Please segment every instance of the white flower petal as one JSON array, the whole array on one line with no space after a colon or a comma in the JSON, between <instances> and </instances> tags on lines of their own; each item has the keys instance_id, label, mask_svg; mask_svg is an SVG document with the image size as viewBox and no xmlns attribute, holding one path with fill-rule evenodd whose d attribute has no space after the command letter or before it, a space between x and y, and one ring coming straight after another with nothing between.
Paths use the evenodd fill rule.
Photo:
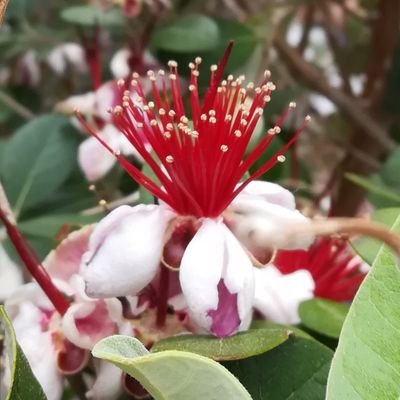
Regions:
<instances>
[{"instance_id":1,"label":"white flower petal","mask_svg":"<svg viewBox=\"0 0 400 400\"><path fill-rule=\"evenodd\" d=\"M48 400L59 400L62 398L63 384L63 380L57 369L55 349L53 345L51 332L34 332L30 331L23 336L21 335L17 336L17 340L29 362L31 369L44 391Z\"/></svg>"},{"instance_id":2,"label":"white flower petal","mask_svg":"<svg viewBox=\"0 0 400 400\"><path fill-rule=\"evenodd\" d=\"M5 299L9 297L23 282L23 278L21 270L10 258L5 251L3 247L0 244L0 301Z\"/></svg>"},{"instance_id":3,"label":"white flower petal","mask_svg":"<svg viewBox=\"0 0 400 400\"><path fill-rule=\"evenodd\" d=\"M114 365L108 362L95 360L96 378L90 390L86 393L87 399L102 400L112 400L117 399L122 390L122 370Z\"/></svg>"},{"instance_id":4,"label":"white flower petal","mask_svg":"<svg viewBox=\"0 0 400 400\"><path fill-rule=\"evenodd\" d=\"M296 209L295 199L293 195L290 191L275 183L264 181L255 180L249 183L239 195L233 200L232 204L233 208L237 202L242 205L247 200L252 201L256 199L259 200L263 200L268 203L273 203L292 210Z\"/></svg>"},{"instance_id":5,"label":"white flower petal","mask_svg":"<svg viewBox=\"0 0 400 400\"><path fill-rule=\"evenodd\" d=\"M128 62L131 55L131 51L125 48L117 51L113 56L110 62L110 68L111 72L116 79L120 79L120 78L124 79L129 76L131 71Z\"/></svg>"},{"instance_id":6,"label":"white flower petal","mask_svg":"<svg viewBox=\"0 0 400 400\"><path fill-rule=\"evenodd\" d=\"M283 324L295 324L300 322L298 311L299 304L304 301L314 297L315 283L309 271L305 270L299 270L293 273L284 275L274 266L270 265L262 269L255 269L255 279L256 285L254 303L254 307L269 319L275 322Z\"/></svg>"},{"instance_id":7,"label":"white flower petal","mask_svg":"<svg viewBox=\"0 0 400 400\"><path fill-rule=\"evenodd\" d=\"M312 242L314 238L312 235L292 235L291 227L295 225L309 223L309 219L304 216L297 210L288 208L262 200L257 197L253 199L248 198L244 200L237 199L231 209L239 213L237 221L232 226L233 231L238 237L243 239L248 242L250 237L254 245L263 246L267 246L272 249L276 248L281 249L290 249L307 248Z\"/></svg>"},{"instance_id":8,"label":"white flower petal","mask_svg":"<svg viewBox=\"0 0 400 400\"><path fill-rule=\"evenodd\" d=\"M228 289L232 293L238 293L238 308L239 316L242 322L240 329L247 329L250 321L248 317L251 313L252 303L254 295L254 269L248 256L236 238L228 228L224 224L223 226L225 233L225 262L224 281Z\"/></svg>"},{"instance_id":9,"label":"white flower petal","mask_svg":"<svg viewBox=\"0 0 400 400\"><path fill-rule=\"evenodd\" d=\"M49 400L60 400L62 393L62 379L57 369L55 349L53 345L51 332L43 332L40 325L42 314L39 308L28 300L19 304L18 313L11 316L17 340L27 358L33 373L41 385Z\"/></svg>"},{"instance_id":10,"label":"white flower petal","mask_svg":"<svg viewBox=\"0 0 400 400\"><path fill-rule=\"evenodd\" d=\"M89 243L89 250L84 257L85 267L82 272L86 283L86 293L93 297L111 297L137 294L142 289L151 281L157 270L160 260L164 233L169 220L173 217L172 213L162 207L154 205L140 205L133 207L123 206L116 209L101 221L95 229Z\"/></svg>"},{"instance_id":11,"label":"white flower petal","mask_svg":"<svg viewBox=\"0 0 400 400\"><path fill-rule=\"evenodd\" d=\"M98 180L107 174L112 168L116 161L116 157L112 154L97 141L94 137L90 137L81 143L78 149L78 163L88 181L93 182Z\"/></svg>"},{"instance_id":12,"label":"white flower petal","mask_svg":"<svg viewBox=\"0 0 400 400\"><path fill-rule=\"evenodd\" d=\"M90 181L97 181L108 173L112 168L116 162L115 156L108 151L95 137L90 137L81 143L78 150L78 162L87 179ZM138 160L142 161L142 158L126 137L112 124L106 124L97 134L115 151L120 151L125 155L134 155Z\"/></svg>"},{"instance_id":13,"label":"white flower petal","mask_svg":"<svg viewBox=\"0 0 400 400\"><path fill-rule=\"evenodd\" d=\"M47 62L57 75L63 75L66 71L69 64L74 67L80 71L85 71L87 68L83 47L76 43L64 43L52 49L47 58Z\"/></svg>"},{"instance_id":14,"label":"white flower petal","mask_svg":"<svg viewBox=\"0 0 400 400\"><path fill-rule=\"evenodd\" d=\"M240 324L246 318L251 309L251 303L254 292L253 285L253 276L251 263L243 249L222 221L215 221L207 218L187 247L183 256L180 269L180 279L182 290L186 300L190 314L195 322L204 329L211 330L213 322L210 312L216 311L220 306L219 302L227 300L222 298L227 295L237 295L237 316ZM221 291L221 281L225 288Z\"/></svg>"},{"instance_id":15,"label":"white flower petal","mask_svg":"<svg viewBox=\"0 0 400 400\"><path fill-rule=\"evenodd\" d=\"M121 97L120 90L116 81L112 80L105 83L98 88L95 93L95 98L96 114L100 117L105 121L111 121L111 115L108 110L114 107L121 102Z\"/></svg>"},{"instance_id":16,"label":"white flower petal","mask_svg":"<svg viewBox=\"0 0 400 400\"><path fill-rule=\"evenodd\" d=\"M82 114L87 115L85 114L91 115L95 114L96 110L96 97L94 92L89 92L83 94L71 96L64 100L58 103L55 107L57 111L62 113L69 114L73 113L77 108Z\"/></svg>"}]
</instances>

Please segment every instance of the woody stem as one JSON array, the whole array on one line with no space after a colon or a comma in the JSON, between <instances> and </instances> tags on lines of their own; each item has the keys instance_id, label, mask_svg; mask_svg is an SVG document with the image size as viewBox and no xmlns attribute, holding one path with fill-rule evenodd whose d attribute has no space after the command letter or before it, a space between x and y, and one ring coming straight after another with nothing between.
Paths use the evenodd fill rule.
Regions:
<instances>
[{"instance_id":1,"label":"woody stem","mask_svg":"<svg viewBox=\"0 0 400 400\"><path fill-rule=\"evenodd\" d=\"M168 296L169 282L170 274L168 268L161 264L160 267L159 285L158 290L157 306L156 323L159 328L163 327L165 324L168 307Z\"/></svg>"},{"instance_id":2,"label":"woody stem","mask_svg":"<svg viewBox=\"0 0 400 400\"><path fill-rule=\"evenodd\" d=\"M69 307L69 303L61 292L57 288L52 281L51 278L41 263L40 260L28 242L18 229L11 212L1 184L0 182L0 221L2 221L6 229L7 234L21 260L29 272L39 285L52 303L57 311L63 316Z\"/></svg>"}]
</instances>

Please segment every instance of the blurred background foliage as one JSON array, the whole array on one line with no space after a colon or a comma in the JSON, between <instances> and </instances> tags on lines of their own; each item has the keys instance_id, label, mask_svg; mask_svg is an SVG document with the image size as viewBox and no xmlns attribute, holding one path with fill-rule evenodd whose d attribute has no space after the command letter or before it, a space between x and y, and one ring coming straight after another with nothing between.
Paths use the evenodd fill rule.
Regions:
<instances>
[{"instance_id":1,"label":"blurred background foliage","mask_svg":"<svg viewBox=\"0 0 400 400\"><path fill-rule=\"evenodd\" d=\"M91 91L96 78L92 60L98 58L102 83L114 78L110 61L120 49L129 51L129 70L142 74L155 63L165 64L170 58L180 63L180 76L185 77L188 63L198 56L202 57L200 83L203 89L207 86L209 66L217 62L229 39L236 41L227 73L245 74L248 81L259 81L266 67L271 70L273 81L278 87L264 113L264 132L274 123L290 101L297 101L297 108L262 159L267 157L300 126L305 115L312 114L312 122L283 162L267 173L263 179L279 182L295 191L303 210L309 214L354 215L375 207L398 206L400 202L400 96L400 48L399 44L400 4L397 0L252 0L217 0L77 1L10 0L0 31L0 175L21 227L42 257L68 232L78 225L98 220L104 214L104 207L98 206L99 199L105 199L111 206L125 196L132 201L137 185L116 166L91 189L77 163L78 146L86 138L71 121L71 116L58 114L56 105L71 96ZM54 50L67 43L75 43L83 48L83 64L62 55L54 61ZM4 233L0 234L7 250L8 246ZM141 200L153 200L142 193ZM145 61L149 51L153 61Z\"/></svg>"}]
</instances>

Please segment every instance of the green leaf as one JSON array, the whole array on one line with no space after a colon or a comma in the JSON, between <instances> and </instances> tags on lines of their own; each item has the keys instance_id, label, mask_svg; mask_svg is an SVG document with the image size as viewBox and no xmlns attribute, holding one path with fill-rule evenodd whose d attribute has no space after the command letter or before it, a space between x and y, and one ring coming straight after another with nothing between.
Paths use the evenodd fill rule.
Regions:
<instances>
[{"instance_id":1,"label":"green leaf","mask_svg":"<svg viewBox=\"0 0 400 400\"><path fill-rule=\"evenodd\" d=\"M397 192L386 186L382 183L379 183L371 178L367 178L359 176L355 174L349 173L345 173L345 177L352 182L366 189L371 193L373 193L392 201L396 203L400 203L400 193Z\"/></svg>"},{"instance_id":2,"label":"green leaf","mask_svg":"<svg viewBox=\"0 0 400 400\"><path fill-rule=\"evenodd\" d=\"M397 147L390 156L385 162L380 172L380 175L382 179L389 187L393 187L399 190L400 186L400 178L399 174L400 166L400 147Z\"/></svg>"},{"instance_id":3,"label":"green leaf","mask_svg":"<svg viewBox=\"0 0 400 400\"><path fill-rule=\"evenodd\" d=\"M9 388L5 400L46 400L46 397L42 389L34 376L26 358L16 340L14 332L10 321L5 311L3 306L0 306L0 344L3 339L3 359L5 361L4 368L10 370L5 374L11 377L10 387ZM0 395L2 394L0 389Z\"/></svg>"},{"instance_id":4,"label":"green leaf","mask_svg":"<svg viewBox=\"0 0 400 400\"><path fill-rule=\"evenodd\" d=\"M151 354L146 349L137 339L128 336L116 335L104 339L97 343L91 352L94 356L111 362L139 381L148 392L157 400L219 400L223 399L236 400L250 400L250 396L237 379L218 363L205 357L193 353L178 351L165 351Z\"/></svg>"},{"instance_id":5,"label":"green leaf","mask_svg":"<svg viewBox=\"0 0 400 400\"><path fill-rule=\"evenodd\" d=\"M151 45L158 49L169 51L187 53L185 52L204 51L211 50L217 46L219 39L219 31L218 26L214 20L204 15L184 15L178 17L156 31L153 36Z\"/></svg>"},{"instance_id":6,"label":"green leaf","mask_svg":"<svg viewBox=\"0 0 400 400\"><path fill-rule=\"evenodd\" d=\"M347 305L320 298L313 298L315 299L308 300L300 304L299 309L299 315L304 326L318 333L334 338L338 338L340 334L342 326L349 308Z\"/></svg>"},{"instance_id":7,"label":"green leaf","mask_svg":"<svg viewBox=\"0 0 400 400\"><path fill-rule=\"evenodd\" d=\"M61 18L65 21L74 24L92 27L98 25L107 27L118 26L123 25L124 21L124 17L120 8L113 8L104 12L99 6L81 5L83 6L73 6L66 8L61 11Z\"/></svg>"},{"instance_id":8,"label":"green leaf","mask_svg":"<svg viewBox=\"0 0 400 400\"><path fill-rule=\"evenodd\" d=\"M382 244L368 275L362 284L354 300L344 323L337 350L334 357L328 381L327 394L327 400L357 400L398 399L400 391L400 287L400 272L396 257L387 247ZM397 215L391 221L392 231L400 233L400 213L398 209Z\"/></svg>"},{"instance_id":9,"label":"green leaf","mask_svg":"<svg viewBox=\"0 0 400 400\"><path fill-rule=\"evenodd\" d=\"M35 205L44 200L64 183L75 166L77 145L76 138L67 118L54 115L44 115L28 123L18 130L8 143L0 164L0 175L10 202L13 206L16 214L20 213L23 208Z\"/></svg>"},{"instance_id":10,"label":"green leaf","mask_svg":"<svg viewBox=\"0 0 400 400\"><path fill-rule=\"evenodd\" d=\"M382 244L380 241L373 239L365 237L361 237L356 239L352 241L352 245L357 253L362 257L364 261L371 265L374 261ZM370 217L372 221L380 223L385 225L390 228L393 226L393 223L396 219L400 213L400 208L386 208L384 209L378 210L371 213Z\"/></svg>"},{"instance_id":11,"label":"green leaf","mask_svg":"<svg viewBox=\"0 0 400 400\"><path fill-rule=\"evenodd\" d=\"M238 361L229 361L223 363L239 380L246 388L255 400L263 400L267 399L276 400L320 400L324 398L326 381L333 352L322 344L312 340L291 336L286 342L274 349L261 355ZM341 400L348 400L346 397Z\"/></svg>"},{"instance_id":12,"label":"green leaf","mask_svg":"<svg viewBox=\"0 0 400 400\"><path fill-rule=\"evenodd\" d=\"M84 225L96 222L101 218L101 214L91 215L61 214L57 215L48 215L23 221L19 223L19 227L22 232L28 235L32 235L40 237L50 238L54 238L63 225Z\"/></svg>"},{"instance_id":13,"label":"green leaf","mask_svg":"<svg viewBox=\"0 0 400 400\"><path fill-rule=\"evenodd\" d=\"M264 353L280 345L288 339L290 332L284 328L268 328L262 329L251 330L226 338L217 338L213 336L205 335L181 335L161 340L152 347L152 352L156 352L168 350L172 350L189 351L218 361L229 360L236 360L245 358Z\"/></svg>"}]
</instances>

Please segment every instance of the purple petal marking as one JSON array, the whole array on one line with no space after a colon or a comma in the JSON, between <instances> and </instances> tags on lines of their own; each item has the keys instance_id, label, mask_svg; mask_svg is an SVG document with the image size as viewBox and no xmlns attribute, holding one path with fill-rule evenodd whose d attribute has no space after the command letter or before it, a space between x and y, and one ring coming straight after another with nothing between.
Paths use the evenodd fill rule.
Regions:
<instances>
[{"instance_id":1,"label":"purple petal marking","mask_svg":"<svg viewBox=\"0 0 400 400\"><path fill-rule=\"evenodd\" d=\"M208 315L212 318L211 331L215 336L221 337L228 336L234 333L237 329L241 322L238 311L237 300L237 294L230 293L223 281L223 279L221 279L217 286L218 290L219 298L217 309L208 311Z\"/></svg>"}]
</instances>

